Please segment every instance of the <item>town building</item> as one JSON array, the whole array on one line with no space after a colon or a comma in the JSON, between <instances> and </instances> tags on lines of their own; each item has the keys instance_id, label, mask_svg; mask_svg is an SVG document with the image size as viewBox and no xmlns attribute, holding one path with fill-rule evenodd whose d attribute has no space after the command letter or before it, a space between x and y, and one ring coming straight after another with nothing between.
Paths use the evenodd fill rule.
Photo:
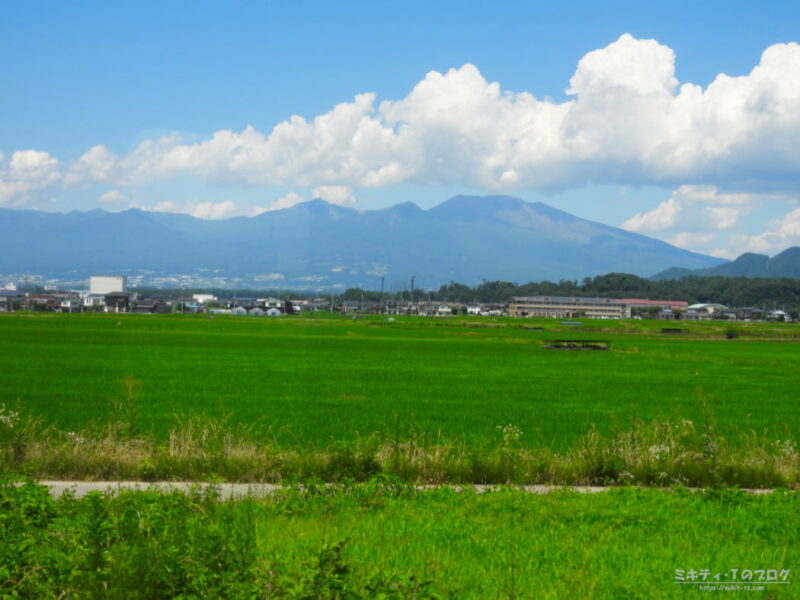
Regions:
<instances>
[{"instance_id":1,"label":"town building","mask_svg":"<svg viewBox=\"0 0 800 600\"><path fill-rule=\"evenodd\" d=\"M84 310L90 311L101 310L105 308L105 294L93 294L89 293L89 294L84 295L83 300Z\"/></svg>"},{"instance_id":2,"label":"town building","mask_svg":"<svg viewBox=\"0 0 800 600\"><path fill-rule=\"evenodd\" d=\"M128 312L130 307L131 298L130 294L123 292L110 292L105 294L104 298L105 304L105 312Z\"/></svg>"},{"instance_id":3,"label":"town building","mask_svg":"<svg viewBox=\"0 0 800 600\"><path fill-rule=\"evenodd\" d=\"M10 312L21 308L25 299L25 294L12 290L5 290L0 292L0 312Z\"/></svg>"},{"instance_id":4,"label":"town building","mask_svg":"<svg viewBox=\"0 0 800 600\"><path fill-rule=\"evenodd\" d=\"M631 297L618 300L632 309L641 309L656 308L672 310L686 310L690 304L686 301L667 300L633 299Z\"/></svg>"},{"instance_id":5,"label":"town building","mask_svg":"<svg viewBox=\"0 0 800 600\"><path fill-rule=\"evenodd\" d=\"M49 312L58 310L61 301L52 294L28 294L25 299L23 306L24 309L28 310Z\"/></svg>"},{"instance_id":6,"label":"town building","mask_svg":"<svg viewBox=\"0 0 800 600\"><path fill-rule=\"evenodd\" d=\"M710 318L708 313L700 311L693 309L689 309L681 314L681 320L707 320Z\"/></svg>"},{"instance_id":7,"label":"town building","mask_svg":"<svg viewBox=\"0 0 800 600\"><path fill-rule=\"evenodd\" d=\"M778 309L769 312L767 316L768 320L778 321L785 322L791 322L792 320L791 316L786 312L782 310Z\"/></svg>"},{"instance_id":8,"label":"town building","mask_svg":"<svg viewBox=\"0 0 800 600\"><path fill-rule=\"evenodd\" d=\"M549 296L538 296L536 297L513 297L508 301L507 311L510 316L518 316L564 318L582 317L604 319L612 319L631 318L631 308L617 299Z\"/></svg>"},{"instance_id":9,"label":"town building","mask_svg":"<svg viewBox=\"0 0 800 600\"><path fill-rule=\"evenodd\" d=\"M163 314L169 311L166 301L160 298L152 298L150 299L143 299L136 302L132 308L132 312L142 314Z\"/></svg>"},{"instance_id":10,"label":"town building","mask_svg":"<svg viewBox=\"0 0 800 600\"><path fill-rule=\"evenodd\" d=\"M124 276L90 276L90 294L104 295L112 293L125 293L127 290L127 278Z\"/></svg>"},{"instance_id":11,"label":"town building","mask_svg":"<svg viewBox=\"0 0 800 600\"><path fill-rule=\"evenodd\" d=\"M697 303L699 304L694 304L687 307L687 313L694 311L698 315L696 320L706 320L719 318L722 313L729 310L727 306L716 303Z\"/></svg>"},{"instance_id":12,"label":"town building","mask_svg":"<svg viewBox=\"0 0 800 600\"><path fill-rule=\"evenodd\" d=\"M193 294L192 299L196 302L200 304L215 302L218 300L216 296L211 294Z\"/></svg>"},{"instance_id":13,"label":"town building","mask_svg":"<svg viewBox=\"0 0 800 600\"><path fill-rule=\"evenodd\" d=\"M76 312L82 312L83 308L83 300L80 294L76 292L62 292L54 294L60 304L60 311L69 313Z\"/></svg>"}]
</instances>

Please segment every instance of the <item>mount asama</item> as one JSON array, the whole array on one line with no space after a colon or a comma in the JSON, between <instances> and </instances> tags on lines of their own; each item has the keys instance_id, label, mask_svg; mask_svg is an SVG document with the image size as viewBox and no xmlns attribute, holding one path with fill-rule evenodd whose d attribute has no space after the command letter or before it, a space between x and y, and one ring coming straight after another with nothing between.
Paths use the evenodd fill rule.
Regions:
<instances>
[{"instance_id":1,"label":"mount asama","mask_svg":"<svg viewBox=\"0 0 800 600\"><path fill-rule=\"evenodd\" d=\"M673 247L665 242L575 216L542 203L531 203L509 196L457 196L426 211L409 202L378 210L357 210L315 200L254 217L209 221L182 214L147 212L136 209L113 213L100 210L63 213L0 209L0 236L7 251L0 253L0 273L33 273L60 279L77 279L94 274L144 275L146 279L183 274L210 283L239 279L239 285L256 284L300 289L354 286L376 290L383 275L387 289L416 275L416 286L430 288L453 280L473 285L483 279L515 281L576 280L610 272L625 272L645 276L673 266L691 269L714 267L725 261Z\"/></svg>"}]
</instances>

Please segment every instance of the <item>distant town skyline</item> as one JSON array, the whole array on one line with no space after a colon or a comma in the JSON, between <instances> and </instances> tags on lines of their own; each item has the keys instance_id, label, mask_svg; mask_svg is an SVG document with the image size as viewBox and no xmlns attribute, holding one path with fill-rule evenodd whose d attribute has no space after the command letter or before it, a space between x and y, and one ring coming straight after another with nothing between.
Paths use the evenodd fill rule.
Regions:
<instances>
[{"instance_id":1,"label":"distant town skyline","mask_svg":"<svg viewBox=\"0 0 800 600\"><path fill-rule=\"evenodd\" d=\"M547 203L580 216L661 239L685 249L732 259L746 250L771 254L800 243L800 72L800 4L781 2L678 2L654 6L635 2L543 4L522 2L485 3L407 2L398 5L304 2L127 4L42 2L6 5L0 25L0 62L6 79L0 101L0 207L55 211L142 208L215 219L274 210L319 197L336 204L371 210L409 200L426 209L456 194L506 194Z\"/></svg>"}]
</instances>

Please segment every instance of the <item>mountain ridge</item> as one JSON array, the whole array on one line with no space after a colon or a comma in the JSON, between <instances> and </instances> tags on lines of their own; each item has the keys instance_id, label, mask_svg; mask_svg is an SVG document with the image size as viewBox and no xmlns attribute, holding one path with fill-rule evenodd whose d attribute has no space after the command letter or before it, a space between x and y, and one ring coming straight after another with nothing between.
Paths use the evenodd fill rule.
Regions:
<instances>
[{"instance_id":1,"label":"mountain ridge","mask_svg":"<svg viewBox=\"0 0 800 600\"><path fill-rule=\"evenodd\" d=\"M697 269L692 269L672 267L654 275L649 279L659 281L696 276L714 276L760 278L800 278L800 247L789 247L773 257L766 255L748 252L741 255L735 259L713 267Z\"/></svg>"},{"instance_id":2,"label":"mountain ridge","mask_svg":"<svg viewBox=\"0 0 800 600\"><path fill-rule=\"evenodd\" d=\"M673 265L689 269L714 267L723 260L683 250L659 240L578 217L540 202L532 203L510 196L456 196L425 211L411 201L376 210L362 210L330 204L318 199L254 216L209 221L182 214L161 213L132 209L113 213L100 210L64 213L0 209L0 237L19 252L0 254L0 273L36 273L51 277L152 272L165 276L217 273L216 278L278 281L287 287L377 287L382 276L392 286L415 275L418 287L433 287L452 281L470 283L486 279L514 281L575 280L615 271L646 276Z\"/></svg>"}]
</instances>

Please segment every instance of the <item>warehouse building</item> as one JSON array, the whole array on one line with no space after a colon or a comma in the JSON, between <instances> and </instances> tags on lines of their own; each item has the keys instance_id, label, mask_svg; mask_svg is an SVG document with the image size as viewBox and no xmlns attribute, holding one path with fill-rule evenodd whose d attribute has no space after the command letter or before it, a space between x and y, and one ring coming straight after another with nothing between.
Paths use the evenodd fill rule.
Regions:
<instances>
[{"instance_id":1,"label":"warehouse building","mask_svg":"<svg viewBox=\"0 0 800 600\"><path fill-rule=\"evenodd\" d=\"M513 297L509 300L507 311L510 316L519 316L563 318L569 318L582 317L604 319L614 319L631 318L631 308L617 299L549 296L538 296L536 297Z\"/></svg>"},{"instance_id":2,"label":"warehouse building","mask_svg":"<svg viewBox=\"0 0 800 600\"><path fill-rule=\"evenodd\" d=\"M104 295L112 293L122 293L127 292L127 282L125 276L91 276L90 281L90 294Z\"/></svg>"},{"instance_id":3,"label":"warehouse building","mask_svg":"<svg viewBox=\"0 0 800 600\"><path fill-rule=\"evenodd\" d=\"M630 298L623 298L618 301L633 308L644 309L653 308L657 308L669 310L686 310L690 304L686 301L672 300L628 299Z\"/></svg>"}]
</instances>

